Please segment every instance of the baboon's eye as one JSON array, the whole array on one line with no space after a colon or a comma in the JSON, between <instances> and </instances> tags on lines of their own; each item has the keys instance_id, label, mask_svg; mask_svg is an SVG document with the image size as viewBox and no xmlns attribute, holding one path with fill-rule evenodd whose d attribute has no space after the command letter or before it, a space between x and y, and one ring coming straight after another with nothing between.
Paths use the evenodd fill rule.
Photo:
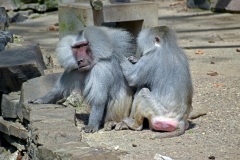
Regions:
<instances>
[{"instance_id":1,"label":"baboon's eye","mask_svg":"<svg viewBox=\"0 0 240 160\"><path fill-rule=\"evenodd\" d=\"M156 47L160 47L160 38L159 37L155 37L155 41L154 44Z\"/></svg>"},{"instance_id":2,"label":"baboon's eye","mask_svg":"<svg viewBox=\"0 0 240 160\"><path fill-rule=\"evenodd\" d=\"M156 43L160 43L160 38L159 37L155 37L155 41Z\"/></svg>"}]
</instances>

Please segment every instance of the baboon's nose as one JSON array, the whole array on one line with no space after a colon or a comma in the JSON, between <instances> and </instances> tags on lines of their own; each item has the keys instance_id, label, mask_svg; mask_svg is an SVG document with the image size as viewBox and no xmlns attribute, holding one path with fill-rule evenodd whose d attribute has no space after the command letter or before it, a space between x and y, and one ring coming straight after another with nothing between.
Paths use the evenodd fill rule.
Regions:
<instances>
[{"instance_id":1,"label":"baboon's nose","mask_svg":"<svg viewBox=\"0 0 240 160\"><path fill-rule=\"evenodd\" d=\"M81 59L76 62L78 63L76 64L81 65L81 63L85 62L83 61L85 60Z\"/></svg>"}]
</instances>

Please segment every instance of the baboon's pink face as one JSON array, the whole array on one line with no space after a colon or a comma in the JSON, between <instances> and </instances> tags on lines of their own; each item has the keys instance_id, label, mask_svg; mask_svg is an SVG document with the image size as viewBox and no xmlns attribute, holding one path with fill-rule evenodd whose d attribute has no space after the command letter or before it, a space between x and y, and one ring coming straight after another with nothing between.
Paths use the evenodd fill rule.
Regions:
<instances>
[{"instance_id":1,"label":"baboon's pink face","mask_svg":"<svg viewBox=\"0 0 240 160\"><path fill-rule=\"evenodd\" d=\"M94 65L95 65L93 56L90 48L88 42L81 42L74 44L72 47L72 51L75 58L78 66L78 70L82 72L84 71L88 71L91 70Z\"/></svg>"}]
</instances>

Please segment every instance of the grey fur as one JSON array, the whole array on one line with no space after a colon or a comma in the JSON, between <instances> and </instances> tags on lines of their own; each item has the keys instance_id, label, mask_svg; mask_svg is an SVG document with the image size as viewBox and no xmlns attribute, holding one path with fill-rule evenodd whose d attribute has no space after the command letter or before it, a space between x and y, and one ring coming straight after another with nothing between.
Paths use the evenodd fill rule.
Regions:
<instances>
[{"instance_id":1,"label":"grey fur","mask_svg":"<svg viewBox=\"0 0 240 160\"><path fill-rule=\"evenodd\" d=\"M151 94L145 95L151 98L155 98L158 103L154 106L158 109L158 115L164 117L176 119L179 123L180 127L184 126L185 123L189 114L192 109L192 102L193 88L189 68L188 59L183 50L179 46L177 42L177 37L175 32L166 26L161 26L159 27L149 28L142 31L140 33L137 40L139 49L143 55L137 63L133 66L126 58L121 64L122 70L130 86L136 86L138 89L138 91L145 87L149 88ZM130 118L133 118L135 114L136 109L133 103L133 105ZM159 41L159 43L157 42L156 37ZM150 102L146 102L147 105ZM150 100L148 97L148 101Z\"/></svg>"},{"instance_id":2,"label":"grey fur","mask_svg":"<svg viewBox=\"0 0 240 160\"><path fill-rule=\"evenodd\" d=\"M94 132L98 130L102 121L110 121L121 122L122 118L129 116L130 109L132 101L132 92L125 79L120 67L120 58L122 59L126 55L131 55L135 53L135 46L131 44L132 38L131 34L123 30L113 29L102 27L91 27L87 27L77 35L73 35L62 38L57 46L56 52L60 63L64 68L65 70L53 89L45 96L29 102L34 103L56 103L57 100L68 97L72 91L76 91L80 93L88 104L92 107L89 119L88 126L85 127L85 132ZM83 41L88 41L94 58L95 64L91 70L86 72L80 72L78 69L77 62L72 53L72 46L77 43ZM104 111L105 112L105 118L104 119Z\"/></svg>"}]
</instances>

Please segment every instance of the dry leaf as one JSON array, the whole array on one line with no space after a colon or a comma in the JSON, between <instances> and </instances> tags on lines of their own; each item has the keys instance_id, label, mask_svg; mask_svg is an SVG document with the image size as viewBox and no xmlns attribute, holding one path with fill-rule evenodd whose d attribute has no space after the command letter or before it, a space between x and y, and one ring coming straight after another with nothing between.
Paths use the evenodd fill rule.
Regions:
<instances>
[{"instance_id":1,"label":"dry leaf","mask_svg":"<svg viewBox=\"0 0 240 160\"><path fill-rule=\"evenodd\" d=\"M214 83L213 86L216 87L223 87L224 85L225 84L218 83Z\"/></svg>"},{"instance_id":2,"label":"dry leaf","mask_svg":"<svg viewBox=\"0 0 240 160\"><path fill-rule=\"evenodd\" d=\"M212 72L208 72L207 75L213 76L217 76L219 74L217 72L211 71Z\"/></svg>"},{"instance_id":3,"label":"dry leaf","mask_svg":"<svg viewBox=\"0 0 240 160\"><path fill-rule=\"evenodd\" d=\"M215 43L215 41L211 40L207 41L210 43Z\"/></svg>"},{"instance_id":4,"label":"dry leaf","mask_svg":"<svg viewBox=\"0 0 240 160\"><path fill-rule=\"evenodd\" d=\"M53 25L52 25L48 27L48 30L53 31L58 31L59 30L59 26Z\"/></svg>"},{"instance_id":5,"label":"dry leaf","mask_svg":"<svg viewBox=\"0 0 240 160\"><path fill-rule=\"evenodd\" d=\"M179 2L175 2L177 3L171 3L170 6L174 6L182 4Z\"/></svg>"},{"instance_id":6,"label":"dry leaf","mask_svg":"<svg viewBox=\"0 0 240 160\"><path fill-rule=\"evenodd\" d=\"M203 54L203 51L202 50L198 50L194 53L197 54Z\"/></svg>"}]
</instances>

